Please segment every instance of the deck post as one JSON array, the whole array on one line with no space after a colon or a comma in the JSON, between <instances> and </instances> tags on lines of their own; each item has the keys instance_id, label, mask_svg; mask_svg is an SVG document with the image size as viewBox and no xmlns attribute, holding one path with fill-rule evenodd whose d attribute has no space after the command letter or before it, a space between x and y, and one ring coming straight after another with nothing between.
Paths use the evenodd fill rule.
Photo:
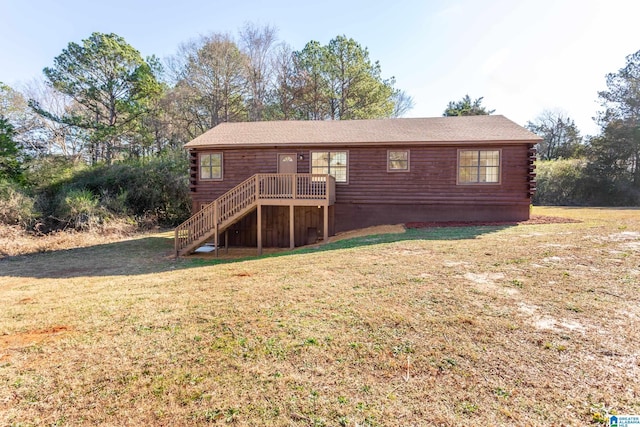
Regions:
<instances>
[{"instance_id":1,"label":"deck post","mask_svg":"<svg viewBox=\"0 0 640 427\"><path fill-rule=\"evenodd\" d=\"M295 247L295 234L294 236L295 230L294 221L295 207L293 203L290 205L289 214L289 220L290 242L290 249L294 249Z\"/></svg>"},{"instance_id":2,"label":"deck post","mask_svg":"<svg viewBox=\"0 0 640 427\"><path fill-rule=\"evenodd\" d=\"M261 255L262 253L262 205L258 202L257 209L257 255Z\"/></svg>"},{"instance_id":3,"label":"deck post","mask_svg":"<svg viewBox=\"0 0 640 427\"><path fill-rule=\"evenodd\" d=\"M297 176L296 174L292 174L292 198L295 200L297 197Z\"/></svg>"},{"instance_id":4,"label":"deck post","mask_svg":"<svg viewBox=\"0 0 640 427\"><path fill-rule=\"evenodd\" d=\"M257 175L258 174L254 175L255 179L255 196L256 200L259 200L260 198L260 187L259 180Z\"/></svg>"},{"instance_id":5,"label":"deck post","mask_svg":"<svg viewBox=\"0 0 640 427\"><path fill-rule=\"evenodd\" d=\"M215 254L216 257L220 256L219 255L219 233L216 226L216 228L214 236Z\"/></svg>"},{"instance_id":6,"label":"deck post","mask_svg":"<svg viewBox=\"0 0 640 427\"><path fill-rule=\"evenodd\" d=\"M329 230L328 231L329 226L328 203L326 203L323 208L324 213L323 230L323 243L327 243L328 242Z\"/></svg>"},{"instance_id":7,"label":"deck post","mask_svg":"<svg viewBox=\"0 0 640 427\"><path fill-rule=\"evenodd\" d=\"M229 229L225 230L225 253L228 254L229 250Z\"/></svg>"}]
</instances>

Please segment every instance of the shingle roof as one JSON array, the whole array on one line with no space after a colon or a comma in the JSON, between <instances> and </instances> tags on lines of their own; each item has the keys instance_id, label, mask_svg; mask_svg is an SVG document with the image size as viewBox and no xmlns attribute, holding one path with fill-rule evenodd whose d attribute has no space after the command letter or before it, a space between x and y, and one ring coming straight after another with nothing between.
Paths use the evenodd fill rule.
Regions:
<instances>
[{"instance_id":1,"label":"shingle roof","mask_svg":"<svg viewBox=\"0 0 640 427\"><path fill-rule=\"evenodd\" d=\"M421 118L337 121L282 121L223 123L199 136L184 146L188 148L205 147L219 148L228 147L250 147L284 145L314 145L397 144L445 144L455 142L470 143L523 142L534 143L540 140L538 136L501 115L486 115L481 116Z\"/></svg>"}]
</instances>

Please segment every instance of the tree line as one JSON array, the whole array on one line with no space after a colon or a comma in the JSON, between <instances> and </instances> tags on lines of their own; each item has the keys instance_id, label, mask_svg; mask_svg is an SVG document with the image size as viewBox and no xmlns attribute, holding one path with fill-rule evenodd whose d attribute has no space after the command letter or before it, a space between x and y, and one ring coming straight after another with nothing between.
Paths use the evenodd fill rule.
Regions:
<instances>
[{"instance_id":1,"label":"tree line","mask_svg":"<svg viewBox=\"0 0 640 427\"><path fill-rule=\"evenodd\" d=\"M248 23L234 36L228 33L214 33L181 43L175 54L163 61L154 56L145 58L123 38L115 34L94 33L80 42L72 42L43 70L44 80L35 81L18 90L0 82L0 222L47 230L64 227L85 228L112 222L115 218L130 217L134 222L174 224L189 216L186 157L182 145L222 122L275 120L334 120L399 117L412 108L412 98L395 86L394 77L384 78L380 64L370 58L368 49L347 36L337 36L326 44L311 40L300 50L294 50L285 42L279 41L275 27Z\"/></svg>"},{"instance_id":2,"label":"tree line","mask_svg":"<svg viewBox=\"0 0 640 427\"><path fill-rule=\"evenodd\" d=\"M235 37L227 33L215 33L182 43L175 54L162 62L155 56L144 58L119 35L95 33L79 43L72 42L43 70L44 78L17 90L0 82L0 222L47 230L64 227L83 228L106 224L122 217L135 224L175 224L189 216L189 200L183 144L222 122L273 120L331 120L399 117L412 108L413 98L395 86L394 78L383 78L380 64L370 59L368 49L346 36L338 36L325 45L313 40L297 51L278 39L275 27L246 24ZM598 93L602 108L596 119L600 127L599 135L583 137L572 118L560 111L545 111L525 126L542 137L538 147L536 204L585 205L639 205L640 197L640 51L628 56L624 68L606 76L607 89ZM495 111L482 105L483 97L473 99L469 95L448 103L443 116L491 114Z\"/></svg>"},{"instance_id":3,"label":"tree line","mask_svg":"<svg viewBox=\"0 0 640 427\"><path fill-rule=\"evenodd\" d=\"M525 126L543 138L537 149L538 154L537 171L537 192L534 198L535 204L564 205L620 206L640 206L640 51L626 56L626 65L619 70L605 75L607 89L597 93L601 108L594 119L600 127L599 135L583 137L572 118L561 111L546 111Z\"/></svg>"},{"instance_id":4,"label":"tree line","mask_svg":"<svg viewBox=\"0 0 640 427\"><path fill-rule=\"evenodd\" d=\"M412 105L412 99L396 87L394 78L383 78L380 64L370 59L368 49L349 37L338 36L325 45L313 40L298 51L279 41L275 27L246 24L235 37L227 33L217 33L197 38L181 44L174 55L162 62L155 56L145 58L123 38L115 34L94 33L80 43L72 42L43 71L45 81L32 83L21 92L5 85L0 86L0 116L3 128L11 124L11 135L24 154L32 157L55 154L82 156L91 164L119 159L150 156L181 147L185 143L222 122L301 119L307 120L383 118L403 115Z\"/></svg>"}]
</instances>

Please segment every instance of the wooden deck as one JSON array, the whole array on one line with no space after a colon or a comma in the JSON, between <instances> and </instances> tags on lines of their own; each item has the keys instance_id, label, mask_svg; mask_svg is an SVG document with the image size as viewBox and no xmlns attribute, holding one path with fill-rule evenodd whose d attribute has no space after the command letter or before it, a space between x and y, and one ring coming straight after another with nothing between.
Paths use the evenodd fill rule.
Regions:
<instances>
[{"instance_id":1,"label":"wooden deck","mask_svg":"<svg viewBox=\"0 0 640 427\"><path fill-rule=\"evenodd\" d=\"M328 207L335 203L335 180L331 175L317 174L256 174L236 186L202 209L175 229L175 248L176 256L181 256L191 252L212 237L217 251L219 246L220 234L249 213L257 208L258 253L262 253L262 206L290 206L290 247L294 248L294 206L324 206L324 241L328 240Z\"/></svg>"}]
</instances>

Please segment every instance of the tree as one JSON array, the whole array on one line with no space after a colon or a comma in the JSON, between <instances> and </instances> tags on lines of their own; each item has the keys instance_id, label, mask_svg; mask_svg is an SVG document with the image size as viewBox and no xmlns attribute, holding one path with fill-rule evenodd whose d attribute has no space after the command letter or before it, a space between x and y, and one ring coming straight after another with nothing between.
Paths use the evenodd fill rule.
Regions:
<instances>
[{"instance_id":1,"label":"tree","mask_svg":"<svg viewBox=\"0 0 640 427\"><path fill-rule=\"evenodd\" d=\"M538 159L543 160L553 160L561 158L566 159L576 157L579 153L582 146L582 138L575 122L562 111L558 111L544 110L534 121L530 121L525 125L528 129L544 139L537 146Z\"/></svg>"},{"instance_id":2,"label":"tree","mask_svg":"<svg viewBox=\"0 0 640 427\"><path fill-rule=\"evenodd\" d=\"M270 120L287 120L299 118L299 111L296 107L296 102L300 99L299 90L302 86L299 82L299 74L297 70L293 52L290 46L285 43L281 43L276 47L272 58L273 82L272 88L269 92L269 99L266 110L266 117Z\"/></svg>"},{"instance_id":3,"label":"tree","mask_svg":"<svg viewBox=\"0 0 640 427\"><path fill-rule=\"evenodd\" d=\"M14 133L14 128L4 116L0 115L0 179L5 179L13 181L21 181L22 175L22 170L21 163L18 157L19 155L19 150L17 144L13 139Z\"/></svg>"},{"instance_id":4,"label":"tree","mask_svg":"<svg viewBox=\"0 0 640 427\"><path fill-rule=\"evenodd\" d=\"M393 96L394 104L394 109L392 115L392 117L398 118L403 116L414 107L414 101L412 97L407 94L404 90L400 90L396 89Z\"/></svg>"},{"instance_id":5,"label":"tree","mask_svg":"<svg viewBox=\"0 0 640 427\"><path fill-rule=\"evenodd\" d=\"M468 94L459 101L450 101L442 116L464 116L487 115L493 114L496 110L488 110L483 106L481 104L484 97L477 98L473 102Z\"/></svg>"},{"instance_id":6,"label":"tree","mask_svg":"<svg viewBox=\"0 0 640 427\"><path fill-rule=\"evenodd\" d=\"M294 62L297 76L297 86L295 103L301 118L309 120L323 120L330 117L329 98L329 84L326 77L326 64L325 59L327 55L323 46L318 41L309 41L301 51L297 51L293 53Z\"/></svg>"},{"instance_id":7,"label":"tree","mask_svg":"<svg viewBox=\"0 0 640 427\"><path fill-rule=\"evenodd\" d=\"M626 57L627 64L615 73L611 73L606 76L607 90L599 92L599 97L604 110L600 112L597 119L602 129L601 135L593 139L590 144L590 159L592 168L601 176L617 182L622 186L629 185L631 191L640 192L640 51ZM640 201L640 193L636 200Z\"/></svg>"},{"instance_id":8,"label":"tree","mask_svg":"<svg viewBox=\"0 0 640 427\"><path fill-rule=\"evenodd\" d=\"M325 62L329 91L330 118L344 120L386 117L390 117L393 111L393 78L389 80L383 80L381 76L381 68L379 62L372 63L369 58L368 50L352 39L342 36L338 36L329 42L324 51L325 55Z\"/></svg>"},{"instance_id":9,"label":"tree","mask_svg":"<svg viewBox=\"0 0 640 427\"><path fill-rule=\"evenodd\" d=\"M228 34L212 34L184 44L180 46L178 54L171 59L170 67L175 83L173 90L180 108L176 112L183 126L187 126L189 135L193 138L223 122L243 121L248 119L244 97L246 64L248 60Z\"/></svg>"},{"instance_id":10,"label":"tree","mask_svg":"<svg viewBox=\"0 0 640 427\"><path fill-rule=\"evenodd\" d=\"M84 149L88 136L85 130L60 121L52 120L43 115L39 114L31 108L28 108L28 112L23 120L17 127L18 138L23 146L36 156L43 155L54 155L73 156L80 155ZM23 91L26 98L39 107L55 117L71 116L80 113L83 107L66 95L58 91L40 79L34 79L24 87Z\"/></svg>"},{"instance_id":11,"label":"tree","mask_svg":"<svg viewBox=\"0 0 640 427\"><path fill-rule=\"evenodd\" d=\"M20 116L24 114L24 112L27 108L27 103L22 94L0 81L0 115L9 121L18 121Z\"/></svg>"},{"instance_id":12,"label":"tree","mask_svg":"<svg viewBox=\"0 0 640 427\"><path fill-rule=\"evenodd\" d=\"M277 31L275 27L269 26L259 27L254 24L248 23L240 30L240 37L242 49L247 58L246 65L246 84L248 115L249 121L258 121L265 119L264 112L270 87L272 82L272 68L273 62L271 59L272 50L277 38Z\"/></svg>"},{"instance_id":13,"label":"tree","mask_svg":"<svg viewBox=\"0 0 640 427\"><path fill-rule=\"evenodd\" d=\"M28 105L27 101L22 93L0 82L0 118L5 119L5 130L7 125L11 125L11 139L22 145L29 146L29 140L23 136L34 127L32 124L34 115Z\"/></svg>"},{"instance_id":14,"label":"tree","mask_svg":"<svg viewBox=\"0 0 640 427\"><path fill-rule=\"evenodd\" d=\"M112 162L115 152L122 149L130 139L130 134L137 125L136 121L146 114L148 102L161 94L161 87L149 63L143 59L138 51L131 46L120 36L113 34L94 33L79 44L71 42L55 60L53 67L47 67L43 71L50 84L57 90L67 95L81 107L77 110L58 115L46 110L36 102L32 102L33 108L47 118L89 131L92 161L104 160L108 163Z\"/></svg>"},{"instance_id":15,"label":"tree","mask_svg":"<svg viewBox=\"0 0 640 427\"><path fill-rule=\"evenodd\" d=\"M331 40L325 47L316 41L309 42L302 51L294 52L294 61L298 75L297 104L302 117L314 120L330 119L341 120L391 117L394 111L394 79L382 80L380 63L370 61L368 50L355 41L344 36L339 36Z\"/></svg>"}]
</instances>

